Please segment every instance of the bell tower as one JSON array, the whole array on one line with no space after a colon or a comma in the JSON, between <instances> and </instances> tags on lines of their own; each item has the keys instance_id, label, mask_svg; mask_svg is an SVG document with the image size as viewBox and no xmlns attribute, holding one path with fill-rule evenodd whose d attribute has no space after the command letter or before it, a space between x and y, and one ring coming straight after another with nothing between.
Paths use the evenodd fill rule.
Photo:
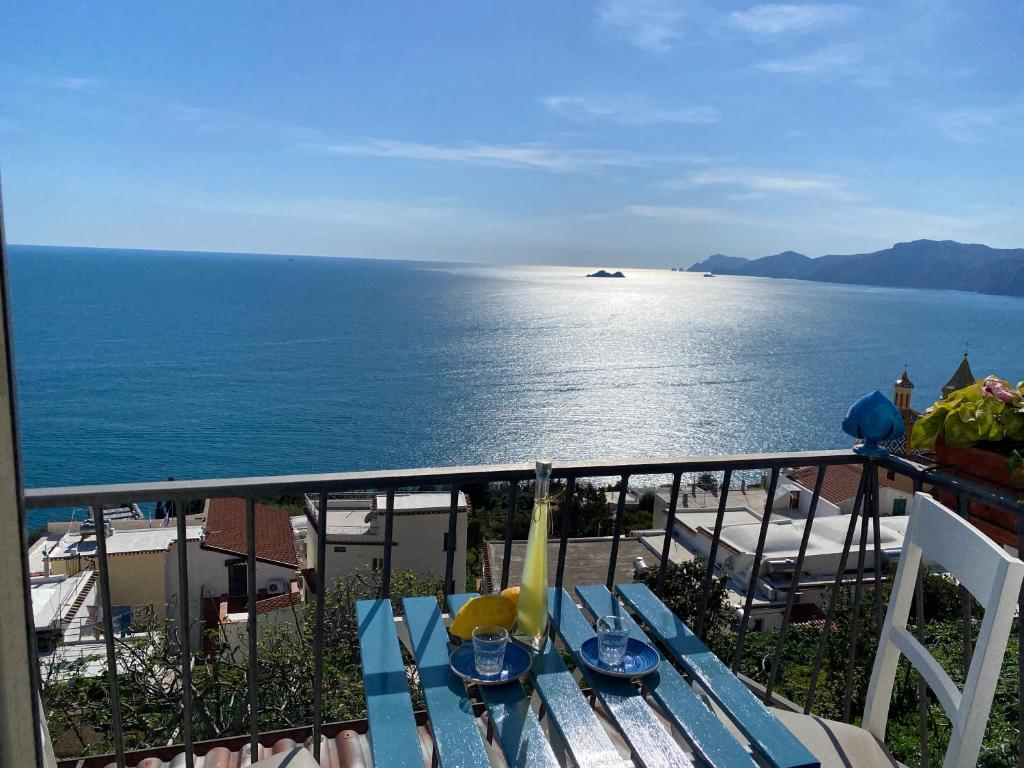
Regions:
<instances>
[{"instance_id":1,"label":"bell tower","mask_svg":"<svg viewBox=\"0 0 1024 768\"><path fill-rule=\"evenodd\" d=\"M905 369L899 379L894 383L893 396L893 402L900 411L907 411L911 410L911 397L914 386L909 377Z\"/></svg>"}]
</instances>

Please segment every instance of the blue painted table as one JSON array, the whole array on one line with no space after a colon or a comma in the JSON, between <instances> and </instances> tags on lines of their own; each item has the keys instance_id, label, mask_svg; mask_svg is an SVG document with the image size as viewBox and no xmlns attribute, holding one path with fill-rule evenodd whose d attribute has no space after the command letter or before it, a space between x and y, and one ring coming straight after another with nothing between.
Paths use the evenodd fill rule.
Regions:
<instances>
[{"instance_id":1,"label":"blue painted table","mask_svg":"<svg viewBox=\"0 0 1024 768\"><path fill-rule=\"evenodd\" d=\"M752 768L761 764L779 768L817 768L818 762L720 661L644 585L617 586L615 595L600 585L577 588L582 610L565 590L550 590L549 602L552 629L573 658L604 716L629 750L632 763L643 768L687 768L695 764L717 768ZM446 666L451 644L437 600L423 597L402 600L409 650L415 660L418 681L426 703L433 746L432 755L422 751L408 685L413 671L405 668L390 600L360 600L357 609L371 747L375 766L439 765L443 768L490 765L488 755L465 684ZM522 683L476 688L489 714L488 736L510 766L556 766L568 764L611 768L624 762L601 720L558 652L552 639L533 660L529 678L540 705L535 707ZM593 634L592 619L609 614L625 616L633 638L657 642L678 665L711 696L749 742L751 751L739 743L691 688L687 680L666 658L640 684L591 672L579 659L580 645ZM454 614L473 594L448 596L448 609ZM687 749L682 748L672 732L677 732Z\"/></svg>"}]
</instances>

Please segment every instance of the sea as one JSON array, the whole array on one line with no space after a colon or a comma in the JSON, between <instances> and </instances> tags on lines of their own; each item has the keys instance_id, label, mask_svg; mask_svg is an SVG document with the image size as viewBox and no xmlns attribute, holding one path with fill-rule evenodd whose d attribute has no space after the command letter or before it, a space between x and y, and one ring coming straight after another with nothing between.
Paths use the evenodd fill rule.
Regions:
<instances>
[{"instance_id":1,"label":"sea","mask_svg":"<svg viewBox=\"0 0 1024 768\"><path fill-rule=\"evenodd\" d=\"M527 461L540 458L599 459L836 448L850 445L839 424L855 398L877 388L888 395L905 366L915 386L912 405L922 410L935 400L967 348L974 374L1024 379L1024 299L948 291L893 289L630 268L608 263L593 266L625 270L625 279L586 278L591 268L483 265L314 257L27 246L9 247L9 268L23 465L27 487ZM69 514L60 510L29 512L30 527Z\"/></svg>"}]
</instances>

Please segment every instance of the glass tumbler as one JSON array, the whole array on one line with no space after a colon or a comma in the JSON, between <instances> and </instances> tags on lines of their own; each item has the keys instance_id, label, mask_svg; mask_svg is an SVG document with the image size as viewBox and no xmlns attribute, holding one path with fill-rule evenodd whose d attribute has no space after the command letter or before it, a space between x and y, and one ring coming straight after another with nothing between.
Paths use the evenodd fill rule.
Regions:
<instances>
[{"instance_id":1,"label":"glass tumbler","mask_svg":"<svg viewBox=\"0 0 1024 768\"><path fill-rule=\"evenodd\" d=\"M491 676L498 675L503 667L504 656L509 637L508 631L504 627L483 625L475 628L472 634L475 667L481 676Z\"/></svg>"},{"instance_id":2,"label":"glass tumbler","mask_svg":"<svg viewBox=\"0 0 1024 768\"><path fill-rule=\"evenodd\" d=\"M617 616L606 616L600 618L596 624L596 630L598 641L598 652L599 660L606 665L614 667L621 666L624 660L629 634L627 627L623 619Z\"/></svg>"}]
</instances>

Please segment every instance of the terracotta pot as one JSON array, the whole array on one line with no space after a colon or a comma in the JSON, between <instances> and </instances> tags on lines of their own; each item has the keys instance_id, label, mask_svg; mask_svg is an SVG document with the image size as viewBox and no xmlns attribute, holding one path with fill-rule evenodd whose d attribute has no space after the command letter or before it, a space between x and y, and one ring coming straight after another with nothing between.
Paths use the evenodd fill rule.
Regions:
<instances>
[{"instance_id":1,"label":"terracotta pot","mask_svg":"<svg viewBox=\"0 0 1024 768\"><path fill-rule=\"evenodd\" d=\"M957 448L947 445L940 436L934 449L939 465L952 465L942 471L952 471L965 478L1016 495L1021 495L1021 489L1016 487L1012 483L1009 469L1006 464L1007 455L978 447ZM1018 521L1015 515L977 502L970 502L968 520L998 543L1018 549ZM936 496L943 503L955 510L957 504L955 494L937 489Z\"/></svg>"}]
</instances>

